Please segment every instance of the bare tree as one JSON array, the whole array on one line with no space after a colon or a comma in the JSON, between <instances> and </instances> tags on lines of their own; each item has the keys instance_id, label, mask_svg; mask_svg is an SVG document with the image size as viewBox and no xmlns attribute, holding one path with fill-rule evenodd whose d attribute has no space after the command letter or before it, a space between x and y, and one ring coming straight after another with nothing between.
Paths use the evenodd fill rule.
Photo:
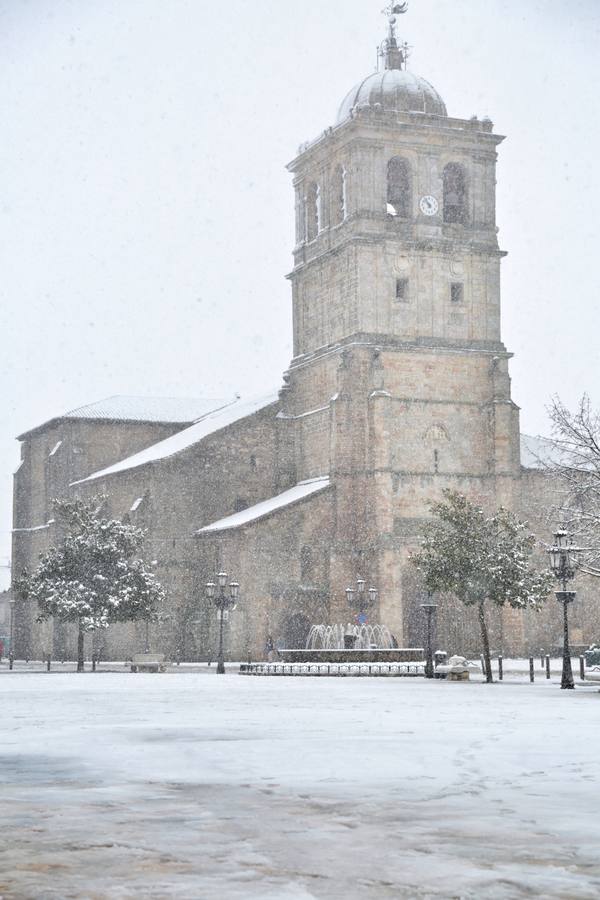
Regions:
<instances>
[{"instance_id":1,"label":"bare tree","mask_svg":"<svg viewBox=\"0 0 600 900\"><path fill-rule=\"evenodd\" d=\"M545 467L557 477L559 494L558 501L553 511L554 520L563 524L571 531L576 542L587 549L580 556L579 569L589 574L600 578L600 412L593 410L589 397L585 394L574 411L570 411L558 397L553 398L549 411L552 424L553 447L544 462Z\"/></svg>"}]
</instances>

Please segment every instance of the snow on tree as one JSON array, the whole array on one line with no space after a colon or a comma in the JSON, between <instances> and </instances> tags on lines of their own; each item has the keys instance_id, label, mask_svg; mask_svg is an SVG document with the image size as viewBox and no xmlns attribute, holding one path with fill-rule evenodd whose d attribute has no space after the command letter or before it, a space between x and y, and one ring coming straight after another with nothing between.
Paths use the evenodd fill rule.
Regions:
<instances>
[{"instance_id":1,"label":"snow on tree","mask_svg":"<svg viewBox=\"0 0 600 900\"><path fill-rule=\"evenodd\" d=\"M155 618L158 605L164 600L164 592L154 575L139 555L145 535L144 529L112 519L103 518L100 513L102 497L89 500L53 501L56 518L64 525L65 533L60 543L41 555L37 569L31 574L24 572L17 584L17 589L23 597L37 602L39 609L38 622L54 617L62 622L76 622L78 626L78 672L84 669L84 633L108 627L112 623L139 619L148 620Z\"/></svg>"},{"instance_id":2,"label":"snow on tree","mask_svg":"<svg viewBox=\"0 0 600 900\"><path fill-rule=\"evenodd\" d=\"M558 477L559 498L551 516L571 531L577 543L588 549L580 555L579 569L600 578L600 413L593 410L588 396L584 394L575 411L571 412L558 398L554 398L549 410L553 431L553 447L548 459L544 459L545 466Z\"/></svg>"},{"instance_id":3,"label":"snow on tree","mask_svg":"<svg viewBox=\"0 0 600 900\"><path fill-rule=\"evenodd\" d=\"M537 540L528 530L528 526L502 506L493 515L489 515L457 491L444 490L444 500L430 504L434 519L424 525L424 533L420 549L410 559L422 575L426 588L432 592L451 592L466 605L477 605L487 682L493 682L485 607L486 602L502 607L507 603L514 608L539 608L550 592L553 580L550 572L536 570L531 564L531 556Z\"/></svg>"}]
</instances>

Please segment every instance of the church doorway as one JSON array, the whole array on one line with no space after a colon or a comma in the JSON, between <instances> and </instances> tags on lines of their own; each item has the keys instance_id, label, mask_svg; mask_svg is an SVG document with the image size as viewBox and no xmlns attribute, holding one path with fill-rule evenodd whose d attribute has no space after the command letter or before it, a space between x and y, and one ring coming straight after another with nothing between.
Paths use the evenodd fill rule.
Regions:
<instances>
[{"instance_id":1,"label":"church doorway","mask_svg":"<svg viewBox=\"0 0 600 900\"><path fill-rule=\"evenodd\" d=\"M283 645L285 649L305 649L306 643L311 625L307 617L301 613L296 613L287 617L284 622L284 626Z\"/></svg>"}]
</instances>

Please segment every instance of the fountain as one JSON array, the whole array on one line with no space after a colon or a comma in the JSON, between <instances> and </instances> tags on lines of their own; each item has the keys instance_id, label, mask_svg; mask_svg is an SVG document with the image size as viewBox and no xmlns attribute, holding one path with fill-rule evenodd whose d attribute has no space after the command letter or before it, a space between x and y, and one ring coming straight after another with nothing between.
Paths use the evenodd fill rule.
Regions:
<instances>
[{"instance_id":1,"label":"fountain","mask_svg":"<svg viewBox=\"0 0 600 900\"><path fill-rule=\"evenodd\" d=\"M307 650L323 649L328 650L351 649L390 649L397 645L386 625L377 625L359 624L353 625L349 624L345 628L341 625L313 625L309 633L306 645Z\"/></svg>"},{"instance_id":2,"label":"fountain","mask_svg":"<svg viewBox=\"0 0 600 900\"><path fill-rule=\"evenodd\" d=\"M366 580L359 577L356 581L356 588L348 587L345 592L349 608L356 613L355 623L329 625L325 624L313 625L310 629L304 649L287 648L278 650L279 662L241 664L240 675L322 675L360 676L367 675L416 676L424 674L424 648L401 648L387 626L367 623L367 611L377 603L378 591L373 587L366 589Z\"/></svg>"},{"instance_id":3,"label":"fountain","mask_svg":"<svg viewBox=\"0 0 600 900\"><path fill-rule=\"evenodd\" d=\"M329 625L321 624L312 626L304 649L279 649L279 656L285 662L363 663L368 662L409 662L422 661L424 657L424 648L399 648L388 627L384 625L354 624L345 625L339 624Z\"/></svg>"}]
</instances>

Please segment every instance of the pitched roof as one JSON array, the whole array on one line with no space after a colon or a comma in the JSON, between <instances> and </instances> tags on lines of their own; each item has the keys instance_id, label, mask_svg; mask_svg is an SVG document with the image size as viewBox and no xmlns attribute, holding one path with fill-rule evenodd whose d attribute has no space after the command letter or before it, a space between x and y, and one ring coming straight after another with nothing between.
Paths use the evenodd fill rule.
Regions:
<instances>
[{"instance_id":1,"label":"pitched roof","mask_svg":"<svg viewBox=\"0 0 600 900\"><path fill-rule=\"evenodd\" d=\"M208 413L192 425L163 440L108 467L93 473L72 484L80 484L129 470L173 456L193 446L206 437L276 402L278 398L278 392L244 401L239 398L220 409Z\"/></svg>"},{"instance_id":2,"label":"pitched roof","mask_svg":"<svg viewBox=\"0 0 600 900\"><path fill-rule=\"evenodd\" d=\"M520 434L520 455L521 465L526 468L535 469L544 469L550 464L559 462L560 453L556 444L551 440L543 437Z\"/></svg>"},{"instance_id":3,"label":"pitched roof","mask_svg":"<svg viewBox=\"0 0 600 900\"><path fill-rule=\"evenodd\" d=\"M101 420L121 422L184 424L192 423L208 413L222 407L232 401L227 399L142 397L123 395L116 395L74 409L53 418L19 435L19 440L52 424L68 420Z\"/></svg>"},{"instance_id":4,"label":"pitched roof","mask_svg":"<svg viewBox=\"0 0 600 900\"><path fill-rule=\"evenodd\" d=\"M65 414L64 418L75 419L110 419L124 421L184 423L193 422L202 416L226 404L230 400L220 399L168 397L143 397L123 395L117 395L77 408Z\"/></svg>"},{"instance_id":5,"label":"pitched roof","mask_svg":"<svg viewBox=\"0 0 600 900\"><path fill-rule=\"evenodd\" d=\"M0 560L0 592L6 591L10 588L11 580L11 570L8 558L1 557Z\"/></svg>"},{"instance_id":6,"label":"pitched roof","mask_svg":"<svg viewBox=\"0 0 600 900\"><path fill-rule=\"evenodd\" d=\"M233 514L216 521L199 529L196 534L200 535L234 529L254 522L282 509L305 499L328 488L331 482L327 475L301 482L280 494Z\"/></svg>"}]
</instances>

